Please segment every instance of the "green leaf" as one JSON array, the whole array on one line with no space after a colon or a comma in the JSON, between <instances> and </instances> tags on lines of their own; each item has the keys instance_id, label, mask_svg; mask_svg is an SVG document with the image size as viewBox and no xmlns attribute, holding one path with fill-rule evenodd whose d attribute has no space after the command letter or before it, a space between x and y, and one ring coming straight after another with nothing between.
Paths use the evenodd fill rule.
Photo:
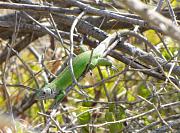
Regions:
<instances>
[{"instance_id":1,"label":"green leaf","mask_svg":"<svg viewBox=\"0 0 180 133\"><path fill-rule=\"evenodd\" d=\"M158 36L154 30L148 30L144 32L145 37L149 40L147 41L149 41L153 44L157 44L161 41L160 40Z\"/></svg>"},{"instance_id":2,"label":"green leaf","mask_svg":"<svg viewBox=\"0 0 180 133\"><path fill-rule=\"evenodd\" d=\"M110 132L111 133L120 133L120 132L122 129L122 124L116 123L112 123L114 124L110 124L108 125ZM107 122L111 122L116 120L114 115L113 112L111 112L107 111L105 115L105 119Z\"/></svg>"},{"instance_id":3,"label":"green leaf","mask_svg":"<svg viewBox=\"0 0 180 133\"><path fill-rule=\"evenodd\" d=\"M86 112L85 112L81 114L78 118L79 125L80 124L86 124L90 123L91 116L89 112L90 111ZM85 127L81 128L81 133L88 133L89 131L88 127Z\"/></svg>"},{"instance_id":4,"label":"green leaf","mask_svg":"<svg viewBox=\"0 0 180 133\"><path fill-rule=\"evenodd\" d=\"M136 100L137 99L133 96L133 92L128 91L127 94L127 100L130 102L132 102Z\"/></svg>"},{"instance_id":5,"label":"green leaf","mask_svg":"<svg viewBox=\"0 0 180 133\"><path fill-rule=\"evenodd\" d=\"M105 119L107 122L117 121L125 118L125 112L124 108L120 106L116 106L115 104L111 104L109 105L109 109L107 112L106 110ZM118 133L122 131L123 127L123 123L120 123L116 122L118 123L109 124L108 126L111 133Z\"/></svg>"},{"instance_id":6,"label":"green leaf","mask_svg":"<svg viewBox=\"0 0 180 133\"><path fill-rule=\"evenodd\" d=\"M146 97L150 96L150 92L146 87L146 86L142 84L143 85L139 86L138 93L139 95L145 98L148 98Z\"/></svg>"},{"instance_id":7,"label":"green leaf","mask_svg":"<svg viewBox=\"0 0 180 133\"><path fill-rule=\"evenodd\" d=\"M90 118L90 113L88 112L84 112L86 113L82 113L78 118L80 124L87 124L90 120L91 116Z\"/></svg>"},{"instance_id":8,"label":"green leaf","mask_svg":"<svg viewBox=\"0 0 180 133\"><path fill-rule=\"evenodd\" d=\"M92 107L93 103L94 102L88 101L84 101L82 104L82 106L87 107Z\"/></svg>"}]
</instances>

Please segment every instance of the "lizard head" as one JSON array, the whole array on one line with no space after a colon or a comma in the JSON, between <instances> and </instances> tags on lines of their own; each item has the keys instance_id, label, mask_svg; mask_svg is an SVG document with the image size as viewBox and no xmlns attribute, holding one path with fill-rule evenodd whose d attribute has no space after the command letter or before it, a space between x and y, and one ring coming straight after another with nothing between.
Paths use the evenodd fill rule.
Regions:
<instances>
[{"instance_id":1,"label":"lizard head","mask_svg":"<svg viewBox=\"0 0 180 133\"><path fill-rule=\"evenodd\" d=\"M57 94L55 90L49 87L45 87L39 90L37 90L35 98L36 100L40 100L51 99L55 98L55 97Z\"/></svg>"}]
</instances>

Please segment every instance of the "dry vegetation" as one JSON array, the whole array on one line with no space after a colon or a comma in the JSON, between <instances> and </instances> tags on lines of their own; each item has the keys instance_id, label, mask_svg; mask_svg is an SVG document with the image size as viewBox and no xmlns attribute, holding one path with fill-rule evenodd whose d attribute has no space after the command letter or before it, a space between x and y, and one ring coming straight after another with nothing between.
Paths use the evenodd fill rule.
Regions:
<instances>
[{"instance_id":1,"label":"dry vegetation","mask_svg":"<svg viewBox=\"0 0 180 133\"><path fill-rule=\"evenodd\" d=\"M0 132L58 132L110 132L114 133L123 132L171 132L180 132L180 79L180 68L179 63L180 55L180 51L179 47L180 43L180 0L71 0L8 0L6 1L0 0L0 96ZM80 46L87 46L89 50L94 48L110 34L121 30L126 32L119 36L122 40L114 49L109 52L107 57L111 59L116 69L102 67L98 67L88 72L82 76L78 82L84 87L82 89L74 85L65 98L56 106L52 104L54 99L43 101L36 101L34 98L35 91L53 80L67 64L71 42L70 41L70 30L77 16L79 18L73 34L74 40L74 54L79 55ZM51 105L54 109L49 109ZM84 15L80 17L83 12Z\"/></svg>"}]
</instances>

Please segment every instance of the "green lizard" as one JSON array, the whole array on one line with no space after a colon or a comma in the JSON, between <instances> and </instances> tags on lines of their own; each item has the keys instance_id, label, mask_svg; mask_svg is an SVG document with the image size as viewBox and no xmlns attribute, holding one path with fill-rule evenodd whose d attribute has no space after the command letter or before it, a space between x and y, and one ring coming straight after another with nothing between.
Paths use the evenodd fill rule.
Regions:
<instances>
[{"instance_id":1,"label":"green lizard","mask_svg":"<svg viewBox=\"0 0 180 133\"><path fill-rule=\"evenodd\" d=\"M118 42L119 41L117 38L117 33L113 33L115 34L110 35L103 41L92 51L89 50L78 55L74 58L73 59L73 66L74 74L76 79L80 78L84 72L87 68L92 69L98 65L109 66L112 64L104 58L103 59L103 54L107 49L109 45L116 41ZM46 85L41 89L36 92L35 97L36 100L42 100L55 98L58 101L63 99L65 95L66 89L73 84L73 81L69 66L67 66L52 82Z\"/></svg>"}]
</instances>

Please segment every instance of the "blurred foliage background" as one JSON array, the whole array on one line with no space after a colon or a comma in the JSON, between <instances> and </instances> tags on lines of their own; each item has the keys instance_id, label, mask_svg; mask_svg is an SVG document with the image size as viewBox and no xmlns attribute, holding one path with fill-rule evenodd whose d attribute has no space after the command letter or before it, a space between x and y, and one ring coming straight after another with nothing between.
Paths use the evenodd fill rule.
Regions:
<instances>
[{"instance_id":1,"label":"blurred foliage background","mask_svg":"<svg viewBox=\"0 0 180 133\"><path fill-rule=\"evenodd\" d=\"M93 132L110 132L114 133L125 132L162 132L167 131L176 132L180 131L178 124L173 125L176 121L180 121L180 101L179 87L166 79L162 80L144 73L144 71L154 71L161 75L168 75L168 71L163 71L155 66L151 66L151 59L147 64L138 59L138 57L116 49L121 55L138 63L148 69L133 68L130 64L126 64L117 58L116 59L110 55L108 57L113 63L117 70L109 68L103 67L96 68L83 75L79 83L85 86L90 86L82 90L76 85L72 89L60 104L55 114L52 118L48 132ZM44 26L46 26L53 31L58 30L62 33L63 44L52 36L48 34L46 30L41 29L36 23L29 19L20 11L12 10L8 9L1 9L0 24L0 112L0 128L1 132L16 132L20 133L29 132L41 132L47 125L47 119L50 118L49 113L53 110L49 109L54 99L41 102L33 100L33 94L35 90L40 88L52 80L62 66L68 64L65 63L68 59L67 49L69 49L69 34L71 23L55 16L57 13L29 11L27 12ZM104 32L110 34L119 30L129 29L133 31L138 27L138 32L160 51L161 54L168 63L174 63L175 66L179 67L179 45L176 41L155 29L129 24L115 19L87 13L82 19L96 28L100 29ZM137 15L127 10L127 8L116 6L113 1L109 0L98 1L94 0L80 0L83 4L88 4L90 7L117 13L140 19ZM86 45L90 51L96 43L102 41L84 30L87 26L81 28L77 26L75 34L76 35L75 44L75 53L79 55L79 45ZM44 5L53 6L71 10L78 9L75 4L65 0L55 1L46 0L42 1L25 1L25 4L30 4L34 5L38 3L39 6ZM148 47L146 43L134 36L129 35L125 38L125 42L147 53L151 53L154 57L158 57ZM171 0L171 7L173 8L178 24L180 23L180 1L176 0ZM141 0L152 9L156 8L159 0ZM168 7L166 0L165 0L162 6L161 14L162 14L170 19ZM79 14L67 12L61 15L69 17L76 16ZM179 81L179 75L172 73L169 77ZM56 26L52 25L54 19ZM25 44L25 48L21 48ZM18 1L11 1L16 3Z\"/></svg>"}]
</instances>

